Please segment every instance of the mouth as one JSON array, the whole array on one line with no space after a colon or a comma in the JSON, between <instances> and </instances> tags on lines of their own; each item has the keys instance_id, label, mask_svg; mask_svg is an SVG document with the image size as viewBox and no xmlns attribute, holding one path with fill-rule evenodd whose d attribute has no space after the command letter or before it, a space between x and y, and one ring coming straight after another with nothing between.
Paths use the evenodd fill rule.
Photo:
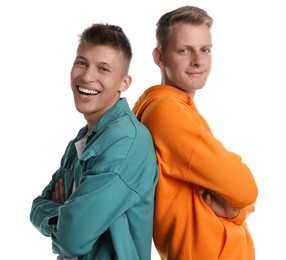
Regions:
<instances>
[{"instance_id":1,"label":"mouth","mask_svg":"<svg viewBox=\"0 0 286 260\"><path fill-rule=\"evenodd\" d=\"M84 88L79 86L77 86L79 93L81 94L90 96L99 94L100 92L100 91L89 89Z\"/></svg>"},{"instance_id":2,"label":"mouth","mask_svg":"<svg viewBox=\"0 0 286 260\"><path fill-rule=\"evenodd\" d=\"M187 74L194 75L201 75L205 72L203 71L188 71Z\"/></svg>"}]
</instances>

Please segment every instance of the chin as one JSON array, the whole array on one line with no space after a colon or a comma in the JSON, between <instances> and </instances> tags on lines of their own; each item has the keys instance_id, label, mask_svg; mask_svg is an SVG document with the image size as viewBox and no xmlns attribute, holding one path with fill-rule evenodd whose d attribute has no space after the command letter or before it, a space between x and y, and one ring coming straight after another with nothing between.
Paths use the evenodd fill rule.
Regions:
<instances>
[{"instance_id":1,"label":"chin","mask_svg":"<svg viewBox=\"0 0 286 260\"><path fill-rule=\"evenodd\" d=\"M204 84L203 86L199 86L195 89L199 90L204 88Z\"/></svg>"},{"instance_id":2,"label":"chin","mask_svg":"<svg viewBox=\"0 0 286 260\"><path fill-rule=\"evenodd\" d=\"M83 106L79 104L76 104L75 106L78 112L83 114L88 113L88 111L91 109L86 108Z\"/></svg>"}]
</instances>

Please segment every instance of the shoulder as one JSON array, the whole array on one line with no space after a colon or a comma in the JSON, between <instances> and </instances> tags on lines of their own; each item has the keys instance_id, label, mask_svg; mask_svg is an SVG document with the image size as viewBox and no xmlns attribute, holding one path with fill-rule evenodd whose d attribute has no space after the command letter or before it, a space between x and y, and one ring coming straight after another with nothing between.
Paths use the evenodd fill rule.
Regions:
<instances>
[{"instance_id":1,"label":"shoulder","mask_svg":"<svg viewBox=\"0 0 286 260\"><path fill-rule=\"evenodd\" d=\"M132 140L140 140L144 141L151 140L151 135L147 127L137 119L134 113L130 111L127 111L124 116L117 120L112 124L108 127L107 131L109 131L107 133L111 135L115 135L119 138L127 139Z\"/></svg>"},{"instance_id":2,"label":"shoulder","mask_svg":"<svg viewBox=\"0 0 286 260\"><path fill-rule=\"evenodd\" d=\"M144 110L141 115L141 122L145 124L148 122L154 124L161 124L164 122L168 124L172 123L172 122L180 120L180 118L185 119L189 117L192 113L192 109L186 101L176 96L169 96L165 95L156 98L146 106Z\"/></svg>"},{"instance_id":3,"label":"shoulder","mask_svg":"<svg viewBox=\"0 0 286 260\"><path fill-rule=\"evenodd\" d=\"M101 147L101 149L111 148L118 149L120 148L121 151L125 149L127 150L136 143L141 142L149 142L152 140L151 135L148 129L143 124L139 122L135 115L131 111L126 110L125 112L113 120L109 121L109 123L97 133L96 133L95 137L91 140L97 147Z\"/></svg>"}]
</instances>

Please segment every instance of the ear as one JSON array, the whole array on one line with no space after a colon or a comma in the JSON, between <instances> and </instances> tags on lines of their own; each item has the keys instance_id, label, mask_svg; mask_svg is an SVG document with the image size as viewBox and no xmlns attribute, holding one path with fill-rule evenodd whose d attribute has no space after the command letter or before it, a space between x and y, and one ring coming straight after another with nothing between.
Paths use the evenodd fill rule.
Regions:
<instances>
[{"instance_id":1,"label":"ear","mask_svg":"<svg viewBox=\"0 0 286 260\"><path fill-rule=\"evenodd\" d=\"M123 92L128 89L131 84L132 80L131 76L129 75L125 75L121 83L121 85L119 89L119 92Z\"/></svg>"},{"instance_id":2,"label":"ear","mask_svg":"<svg viewBox=\"0 0 286 260\"><path fill-rule=\"evenodd\" d=\"M152 53L154 62L161 68L165 67L164 66L163 56L162 53L161 48L160 50L157 46L156 49L155 47Z\"/></svg>"}]
</instances>

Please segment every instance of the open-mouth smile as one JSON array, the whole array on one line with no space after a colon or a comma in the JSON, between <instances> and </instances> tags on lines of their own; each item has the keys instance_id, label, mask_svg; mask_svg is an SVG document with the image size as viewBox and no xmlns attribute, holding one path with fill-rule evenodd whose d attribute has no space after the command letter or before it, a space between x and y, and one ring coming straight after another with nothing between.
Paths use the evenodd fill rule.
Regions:
<instances>
[{"instance_id":1,"label":"open-mouth smile","mask_svg":"<svg viewBox=\"0 0 286 260\"><path fill-rule=\"evenodd\" d=\"M77 86L79 93L85 95L96 95L100 93L99 91L95 90L88 89L78 86Z\"/></svg>"}]
</instances>

